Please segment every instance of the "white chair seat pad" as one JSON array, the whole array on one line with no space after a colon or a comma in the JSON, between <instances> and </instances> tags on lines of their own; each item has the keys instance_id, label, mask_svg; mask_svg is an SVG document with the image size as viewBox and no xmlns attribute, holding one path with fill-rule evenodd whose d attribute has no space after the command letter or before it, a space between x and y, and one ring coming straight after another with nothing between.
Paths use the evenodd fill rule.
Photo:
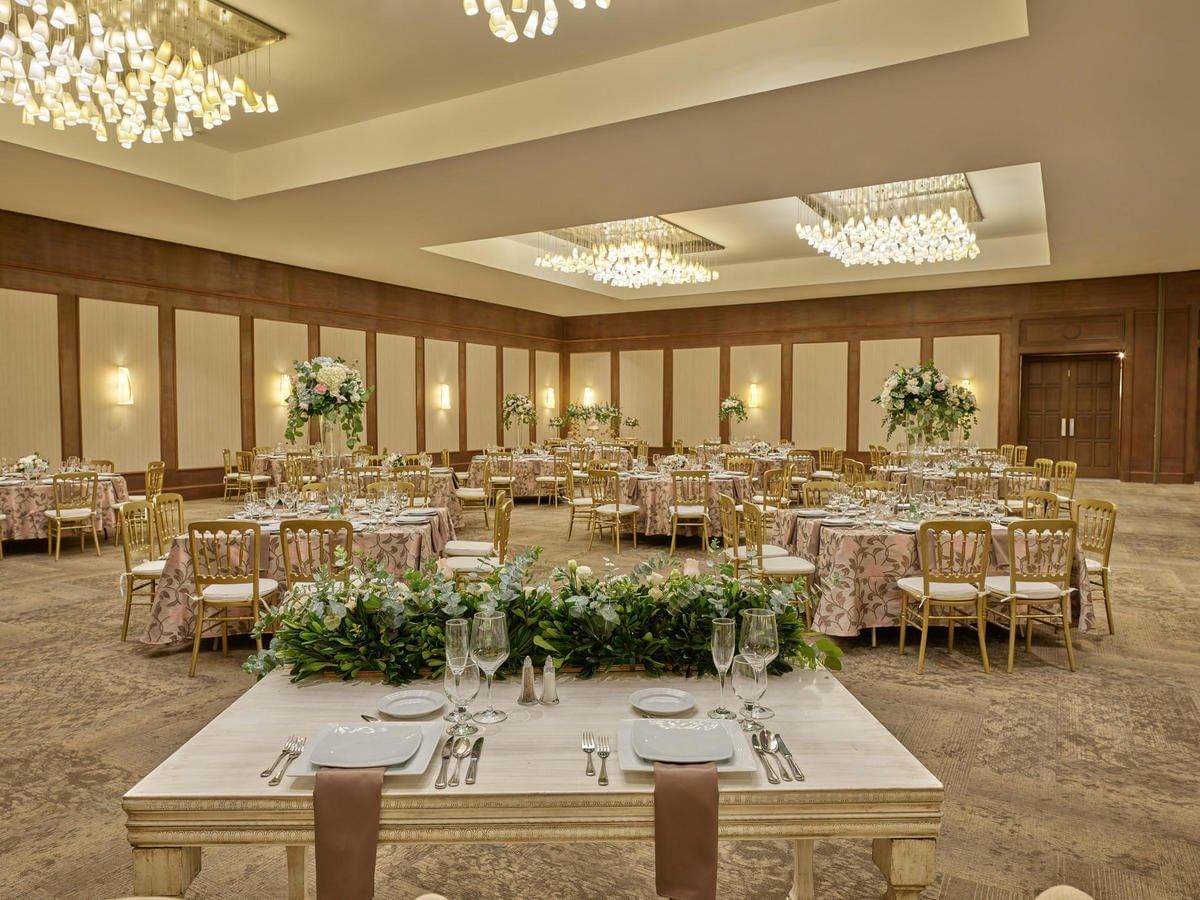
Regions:
<instances>
[{"instance_id":1,"label":"white chair seat pad","mask_svg":"<svg viewBox=\"0 0 1200 900\"><path fill-rule=\"evenodd\" d=\"M977 599L978 594L976 588L970 584L938 582L930 583L930 597L935 600L950 601L965 601ZM910 595L919 598L924 594L924 581L922 576L909 576L898 580L897 585L901 590Z\"/></svg>"},{"instance_id":2,"label":"white chair seat pad","mask_svg":"<svg viewBox=\"0 0 1200 900\"><path fill-rule=\"evenodd\" d=\"M161 578L166 564L166 560L149 560L136 565L132 569L132 574L137 577L144 578Z\"/></svg>"},{"instance_id":3,"label":"white chair seat pad","mask_svg":"<svg viewBox=\"0 0 1200 900\"><path fill-rule=\"evenodd\" d=\"M590 507L594 504L592 498L588 497L584 497L582 498L571 498L567 501L571 506L580 507Z\"/></svg>"},{"instance_id":4,"label":"white chair seat pad","mask_svg":"<svg viewBox=\"0 0 1200 900\"><path fill-rule=\"evenodd\" d=\"M609 503L596 507L596 511L603 514L627 514L636 513L640 510L637 505L621 503L617 504Z\"/></svg>"},{"instance_id":5,"label":"white chair seat pad","mask_svg":"<svg viewBox=\"0 0 1200 900\"><path fill-rule=\"evenodd\" d=\"M207 586L203 592L203 597L206 602L227 603L238 601L250 601L253 596L253 587L249 584L220 584ZM260 576L258 580L259 599L264 598L277 590L279 585L276 580Z\"/></svg>"},{"instance_id":6,"label":"white chair seat pad","mask_svg":"<svg viewBox=\"0 0 1200 900\"><path fill-rule=\"evenodd\" d=\"M534 482L541 484L548 484L565 483L567 479L565 476L537 476Z\"/></svg>"},{"instance_id":7,"label":"white chair seat pad","mask_svg":"<svg viewBox=\"0 0 1200 900\"><path fill-rule=\"evenodd\" d=\"M493 543L485 541L450 540L443 549L444 555L451 557L485 557L493 554L494 548Z\"/></svg>"},{"instance_id":8,"label":"white chair seat pad","mask_svg":"<svg viewBox=\"0 0 1200 900\"><path fill-rule=\"evenodd\" d=\"M700 505L690 505L684 504L678 505L672 504L670 508L673 514L679 516L688 516L692 517L707 516L707 511L705 507Z\"/></svg>"},{"instance_id":9,"label":"white chair seat pad","mask_svg":"<svg viewBox=\"0 0 1200 900\"><path fill-rule=\"evenodd\" d=\"M1062 590L1055 584L1051 582L1025 581L1018 581L1016 586L1017 592L1016 596L1020 599L1035 600L1047 600L1058 599L1062 594ZM986 580L986 587L991 594L1002 597L1010 596L1011 582L1009 576L1005 575L988 576Z\"/></svg>"},{"instance_id":10,"label":"white chair seat pad","mask_svg":"<svg viewBox=\"0 0 1200 900\"><path fill-rule=\"evenodd\" d=\"M485 492L484 488L466 487L456 489L455 494L459 499L471 499L482 500L485 496Z\"/></svg>"},{"instance_id":11,"label":"white chair seat pad","mask_svg":"<svg viewBox=\"0 0 1200 900\"><path fill-rule=\"evenodd\" d=\"M1083 557L1083 561L1087 572L1103 572L1108 571L1109 567L1104 565L1098 560L1087 557Z\"/></svg>"},{"instance_id":12,"label":"white chair seat pad","mask_svg":"<svg viewBox=\"0 0 1200 900\"><path fill-rule=\"evenodd\" d=\"M791 556L778 557L764 558L762 568L763 573L767 575L813 575L817 569L814 564L803 558Z\"/></svg>"},{"instance_id":13,"label":"white chair seat pad","mask_svg":"<svg viewBox=\"0 0 1200 900\"><path fill-rule=\"evenodd\" d=\"M727 559L733 559L744 560L751 559L756 557L751 548L744 546L740 546L736 548L727 548L724 552ZM774 545L764 544L762 548L763 554L763 558L766 559L788 556L788 551L784 548Z\"/></svg>"},{"instance_id":14,"label":"white chair seat pad","mask_svg":"<svg viewBox=\"0 0 1200 900\"><path fill-rule=\"evenodd\" d=\"M495 484L508 484L512 482L512 478L508 476L491 476L490 481Z\"/></svg>"},{"instance_id":15,"label":"white chair seat pad","mask_svg":"<svg viewBox=\"0 0 1200 900\"><path fill-rule=\"evenodd\" d=\"M499 559L492 557L478 557L459 556L445 558L444 561L453 573L464 574L483 574L492 572L500 566Z\"/></svg>"},{"instance_id":16,"label":"white chair seat pad","mask_svg":"<svg viewBox=\"0 0 1200 900\"><path fill-rule=\"evenodd\" d=\"M94 514L90 508L68 508L60 511L50 510L44 510L44 515L50 519L71 520L81 520L92 518Z\"/></svg>"},{"instance_id":17,"label":"white chair seat pad","mask_svg":"<svg viewBox=\"0 0 1200 900\"><path fill-rule=\"evenodd\" d=\"M812 477L819 480L833 480L835 476L831 470L818 469L820 470L813 470Z\"/></svg>"},{"instance_id":18,"label":"white chair seat pad","mask_svg":"<svg viewBox=\"0 0 1200 900\"><path fill-rule=\"evenodd\" d=\"M257 474L253 475L247 474L241 474L237 476L240 481L259 483L263 483L271 481L270 476L263 474Z\"/></svg>"},{"instance_id":19,"label":"white chair seat pad","mask_svg":"<svg viewBox=\"0 0 1200 900\"><path fill-rule=\"evenodd\" d=\"M135 502L142 502L147 499L145 495L140 495L130 494L125 500L114 504L114 507L118 509L123 508L126 503Z\"/></svg>"}]
</instances>

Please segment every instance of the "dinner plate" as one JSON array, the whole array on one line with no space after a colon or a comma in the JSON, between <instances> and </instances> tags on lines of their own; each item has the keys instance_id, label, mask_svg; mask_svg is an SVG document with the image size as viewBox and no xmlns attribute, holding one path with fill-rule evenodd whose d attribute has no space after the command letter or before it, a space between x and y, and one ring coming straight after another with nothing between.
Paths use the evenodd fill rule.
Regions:
<instances>
[{"instance_id":1,"label":"dinner plate","mask_svg":"<svg viewBox=\"0 0 1200 900\"><path fill-rule=\"evenodd\" d=\"M397 719L419 718L443 709L446 699L444 694L431 690L411 689L394 692L385 696L378 701L377 708L381 714Z\"/></svg>"},{"instance_id":2,"label":"dinner plate","mask_svg":"<svg viewBox=\"0 0 1200 900\"><path fill-rule=\"evenodd\" d=\"M644 719L634 722L631 731L631 744L634 751L641 758L650 761L681 763L715 762L729 759L733 754L733 742L727 730L721 727L720 720L706 719L674 719L652 720Z\"/></svg>"},{"instance_id":3,"label":"dinner plate","mask_svg":"<svg viewBox=\"0 0 1200 900\"><path fill-rule=\"evenodd\" d=\"M684 720L689 723L698 722L712 723L726 732L732 745L732 753L728 758L715 761L718 773L753 773L759 771L759 764L737 721L704 719L700 720ZM667 720L626 719L619 722L617 728L617 760L622 771L634 773L653 773L655 762L640 757L633 748L633 728L640 722L659 724Z\"/></svg>"},{"instance_id":4,"label":"dinner plate","mask_svg":"<svg viewBox=\"0 0 1200 900\"><path fill-rule=\"evenodd\" d=\"M849 518L841 517L829 517L823 519L821 524L825 526L836 527L845 527L854 525L855 521Z\"/></svg>"},{"instance_id":5,"label":"dinner plate","mask_svg":"<svg viewBox=\"0 0 1200 900\"><path fill-rule=\"evenodd\" d=\"M422 730L417 726L401 723L363 721L349 724L331 724L327 730L313 740L312 763L319 766L338 768L361 768L404 764L414 756L423 742Z\"/></svg>"},{"instance_id":6,"label":"dinner plate","mask_svg":"<svg viewBox=\"0 0 1200 900\"><path fill-rule=\"evenodd\" d=\"M430 517L438 515L439 510L435 508L424 507L422 508L411 508L405 511L405 515L416 516L423 516Z\"/></svg>"},{"instance_id":7,"label":"dinner plate","mask_svg":"<svg viewBox=\"0 0 1200 900\"><path fill-rule=\"evenodd\" d=\"M917 523L903 522L895 522L890 525L891 530L901 533L910 534L916 534L919 530L919 526Z\"/></svg>"},{"instance_id":8,"label":"dinner plate","mask_svg":"<svg viewBox=\"0 0 1200 900\"><path fill-rule=\"evenodd\" d=\"M676 716L695 708L695 698L688 692L672 688L654 687L637 691L630 695L630 704L640 712L655 716Z\"/></svg>"},{"instance_id":9,"label":"dinner plate","mask_svg":"<svg viewBox=\"0 0 1200 900\"><path fill-rule=\"evenodd\" d=\"M388 765L385 771L386 775L419 775L425 773L440 747L446 724L439 719L435 721L419 723L370 723L376 725L389 724L393 727L417 729L421 738L419 748L408 760L402 763ZM301 755L289 769L287 774L297 776L312 776L324 766L312 763L312 754L318 741L339 724L354 724L352 723L330 723L319 728L311 737Z\"/></svg>"},{"instance_id":10,"label":"dinner plate","mask_svg":"<svg viewBox=\"0 0 1200 900\"><path fill-rule=\"evenodd\" d=\"M805 518L823 518L829 515L828 511L822 508L800 508L796 510L798 516Z\"/></svg>"}]
</instances>

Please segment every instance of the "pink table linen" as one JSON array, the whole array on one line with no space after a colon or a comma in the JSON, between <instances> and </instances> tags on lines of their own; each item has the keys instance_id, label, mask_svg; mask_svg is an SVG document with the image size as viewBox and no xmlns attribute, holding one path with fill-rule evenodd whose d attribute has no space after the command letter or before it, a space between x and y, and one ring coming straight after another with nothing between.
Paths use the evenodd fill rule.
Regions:
<instances>
[{"instance_id":1,"label":"pink table linen","mask_svg":"<svg viewBox=\"0 0 1200 900\"><path fill-rule=\"evenodd\" d=\"M43 511L54 510L53 485L40 480L15 484L0 484L0 512L8 517L0 523L0 539L7 541L46 538L48 531L47 518ZM99 526L111 534L116 525L116 513L115 504L128 500L129 494L125 479L120 475L101 475L98 482L98 500Z\"/></svg>"},{"instance_id":2,"label":"pink table linen","mask_svg":"<svg viewBox=\"0 0 1200 900\"><path fill-rule=\"evenodd\" d=\"M650 477L638 477L631 475L622 477L621 482L623 502L637 505L639 509L638 523L640 532L649 535L671 535L671 517L670 506L675 495L671 475L654 475ZM721 534L718 493L728 493L740 504L752 494L750 479L742 474L717 477L710 476L708 491L709 539L719 538ZM680 533L699 533L698 526L691 526L691 530Z\"/></svg>"}]
</instances>

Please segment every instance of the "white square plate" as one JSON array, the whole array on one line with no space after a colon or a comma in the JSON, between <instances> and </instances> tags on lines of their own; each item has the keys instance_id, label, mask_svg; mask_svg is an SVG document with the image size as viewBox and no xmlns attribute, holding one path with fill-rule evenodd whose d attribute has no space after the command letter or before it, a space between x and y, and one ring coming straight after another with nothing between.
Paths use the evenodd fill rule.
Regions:
<instances>
[{"instance_id":1,"label":"white square plate","mask_svg":"<svg viewBox=\"0 0 1200 900\"><path fill-rule=\"evenodd\" d=\"M634 722L631 732L631 741L634 752L640 757L649 761L680 763L714 762L728 759L733 753L733 741L718 719L672 719L652 720L646 719Z\"/></svg>"},{"instance_id":2,"label":"white square plate","mask_svg":"<svg viewBox=\"0 0 1200 900\"><path fill-rule=\"evenodd\" d=\"M748 741L741 731L740 726L736 721L726 720L697 719L680 721L713 723L727 734L734 750L729 758L717 761L718 772L727 773L748 773L758 771L758 764ZM666 720L627 719L618 722L618 761L622 770L628 772L653 773L654 762L639 756L633 748L633 728L639 723L645 723L661 726Z\"/></svg>"},{"instance_id":3,"label":"white square plate","mask_svg":"<svg viewBox=\"0 0 1200 900\"><path fill-rule=\"evenodd\" d=\"M333 725L330 730L313 741L312 762L317 765L344 768L355 768L403 764L415 754L423 741L420 729L412 725L386 722L370 723L363 721L358 723Z\"/></svg>"},{"instance_id":4,"label":"white square plate","mask_svg":"<svg viewBox=\"0 0 1200 900\"><path fill-rule=\"evenodd\" d=\"M387 775L419 775L424 773L440 747L445 728L445 722L439 720L420 724L398 723L358 723L376 727L383 725L393 728L416 730L420 736L420 743L415 753L404 762L387 765L386 771ZM304 751L288 771L289 775L302 776L312 776L323 766L312 761L313 753L325 735L330 733L341 724L347 727L358 727L353 723L330 723L320 728L307 743Z\"/></svg>"}]
</instances>

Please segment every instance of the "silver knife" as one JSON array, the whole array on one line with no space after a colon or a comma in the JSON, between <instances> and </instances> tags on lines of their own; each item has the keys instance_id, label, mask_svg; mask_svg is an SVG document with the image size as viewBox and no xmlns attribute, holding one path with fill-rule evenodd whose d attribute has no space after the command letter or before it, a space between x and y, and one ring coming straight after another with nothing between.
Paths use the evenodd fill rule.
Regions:
<instances>
[{"instance_id":1,"label":"silver knife","mask_svg":"<svg viewBox=\"0 0 1200 900\"><path fill-rule=\"evenodd\" d=\"M484 741L483 736L476 739L472 748L470 756L470 761L464 784L470 785L475 783L478 763L480 758Z\"/></svg>"},{"instance_id":2,"label":"silver knife","mask_svg":"<svg viewBox=\"0 0 1200 900\"><path fill-rule=\"evenodd\" d=\"M782 736L775 735L778 737L778 745L782 755L786 760L791 770L797 781L802 781L806 780L805 776L798 766L793 756L787 746Z\"/></svg>"},{"instance_id":3,"label":"silver knife","mask_svg":"<svg viewBox=\"0 0 1200 900\"><path fill-rule=\"evenodd\" d=\"M444 789L447 785L447 776L449 761L451 757L451 746L454 738L447 737L443 745L441 756L441 763L440 770L434 785L435 789Z\"/></svg>"}]
</instances>

